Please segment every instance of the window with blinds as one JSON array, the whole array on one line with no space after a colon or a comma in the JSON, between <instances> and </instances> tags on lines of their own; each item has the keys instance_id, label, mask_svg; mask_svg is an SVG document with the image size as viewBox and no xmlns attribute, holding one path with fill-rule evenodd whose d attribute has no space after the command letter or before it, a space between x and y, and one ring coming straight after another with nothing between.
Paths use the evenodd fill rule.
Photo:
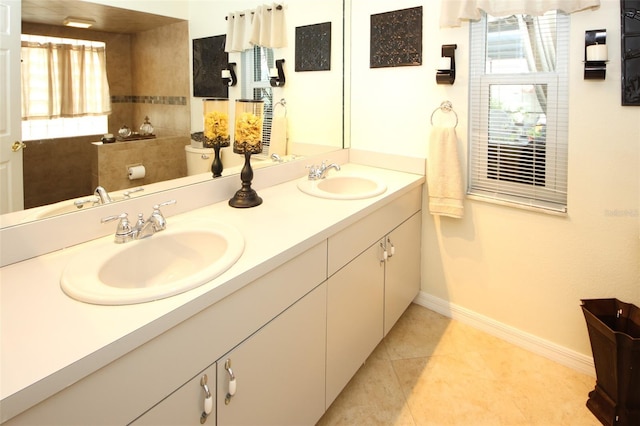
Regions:
<instances>
[{"instance_id":1,"label":"window with blinds","mask_svg":"<svg viewBox=\"0 0 640 426\"><path fill-rule=\"evenodd\" d=\"M542 16L516 15L498 18L486 15L471 25L469 170L468 194L472 198L556 212L567 212L568 65L569 21L567 14L551 12Z\"/></svg>"},{"instance_id":2,"label":"window with blinds","mask_svg":"<svg viewBox=\"0 0 640 426\"><path fill-rule=\"evenodd\" d=\"M253 49L246 50L242 53L243 67L243 75L241 92L244 99L263 100L264 102L262 153L266 155L269 150L274 105L273 102L273 91L269 79L269 69L274 66L274 58L273 49L254 45Z\"/></svg>"}]
</instances>

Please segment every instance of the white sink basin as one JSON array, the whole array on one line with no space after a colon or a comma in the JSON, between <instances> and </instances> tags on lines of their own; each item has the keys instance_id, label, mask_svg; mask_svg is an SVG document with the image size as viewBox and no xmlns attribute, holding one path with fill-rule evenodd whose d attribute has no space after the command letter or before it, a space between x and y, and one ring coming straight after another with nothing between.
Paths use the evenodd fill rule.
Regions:
<instances>
[{"instance_id":1,"label":"white sink basin","mask_svg":"<svg viewBox=\"0 0 640 426\"><path fill-rule=\"evenodd\" d=\"M308 180L306 177L298 181L297 187L303 192L310 195L322 198L348 200L363 199L373 197L384 193L387 189L386 184L374 177L355 174L340 174L343 172L338 172L321 180Z\"/></svg>"},{"instance_id":2,"label":"white sink basin","mask_svg":"<svg viewBox=\"0 0 640 426\"><path fill-rule=\"evenodd\" d=\"M105 241L91 247L75 256L64 269L61 279L61 287L66 294L75 299L85 302L104 305L120 305L140 303L169 297L192 289L212 280L224 272L236 262L244 250L244 238L236 228L210 220L203 219L175 225L169 222L167 230L159 232L149 238L118 244L111 241Z\"/></svg>"},{"instance_id":3,"label":"white sink basin","mask_svg":"<svg viewBox=\"0 0 640 426\"><path fill-rule=\"evenodd\" d=\"M101 205L90 202L86 203L79 207L73 202L76 201L92 200L94 198L89 196L83 198L79 198L75 200L67 200L44 206L34 208L32 213L27 216L25 220L32 220L43 219L67 213L84 210ZM125 196L116 196L112 195L111 197L114 202L127 199Z\"/></svg>"}]
</instances>

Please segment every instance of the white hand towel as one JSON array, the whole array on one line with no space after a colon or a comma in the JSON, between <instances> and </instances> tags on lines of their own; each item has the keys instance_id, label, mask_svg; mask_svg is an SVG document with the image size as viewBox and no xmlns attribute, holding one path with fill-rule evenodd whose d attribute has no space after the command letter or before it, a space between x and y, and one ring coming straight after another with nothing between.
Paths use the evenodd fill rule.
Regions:
<instances>
[{"instance_id":1,"label":"white hand towel","mask_svg":"<svg viewBox=\"0 0 640 426\"><path fill-rule=\"evenodd\" d=\"M279 156L283 156L287 154L287 120L286 116L274 116L272 122L270 143L269 154L278 154Z\"/></svg>"},{"instance_id":2,"label":"white hand towel","mask_svg":"<svg viewBox=\"0 0 640 426\"><path fill-rule=\"evenodd\" d=\"M455 128L434 126L431 131L429 143L427 166L427 181L429 196L429 209L431 214L459 218L463 217L463 200L464 196L460 163L458 152L458 142Z\"/></svg>"}]
</instances>

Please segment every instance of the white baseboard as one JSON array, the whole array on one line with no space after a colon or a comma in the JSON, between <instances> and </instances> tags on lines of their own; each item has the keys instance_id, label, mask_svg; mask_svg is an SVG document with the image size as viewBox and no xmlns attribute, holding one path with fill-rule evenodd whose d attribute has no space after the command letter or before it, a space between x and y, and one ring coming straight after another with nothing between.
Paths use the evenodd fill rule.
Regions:
<instances>
[{"instance_id":1,"label":"white baseboard","mask_svg":"<svg viewBox=\"0 0 640 426\"><path fill-rule=\"evenodd\" d=\"M542 356L585 374L595 377L595 370L593 358L548 341L467 309L421 291L414 299L414 303L493 335L524 349Z\"/></svg>"}]
</instances>

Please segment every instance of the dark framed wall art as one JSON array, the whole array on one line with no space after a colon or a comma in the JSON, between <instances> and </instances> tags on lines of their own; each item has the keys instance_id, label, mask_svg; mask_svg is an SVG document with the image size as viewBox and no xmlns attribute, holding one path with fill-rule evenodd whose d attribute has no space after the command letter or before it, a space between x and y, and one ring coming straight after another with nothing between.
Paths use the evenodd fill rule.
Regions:
<instances>
[{"instance_id":1,"label":"dark framed wall art","mask_svg":"<svg viewBox=\"0 0 640 426\"><path fill-rule=\"evenodd\" d=\"M422 40L423 8L422 6L371 15L370 56L370 68L409 66L417 66L422 64Z\"/></svg>"},{"instance_id":2,"label":"dark framed wall art","mask_svg":"<svg viewBox=\"0 0 640 426\"><path fill-rule=\"evenodd\" d=\"M621 0L621 32L622 54L622 76L621 80L622 84L622 105L631 106L640 106L640 0Z\"/></svg>"},{"instance_id":3,"label":"dark framed wall art","mask_svg":"<svg viewBox=\"0 0 640 426\"><path fill-rule=\"evenodd\" d=\"M228 98L228 86L223 83L221 77L221 71L227 68L228 64L228 53L225 52L225 47L226 35L215 36L197 39L193 39L193 91L194 97L213 97Z\"/></svg>"},{"instance_id":4,"label":"dark framed wall art","mask_svg":"<svg viewBox=\"0 0 640 426\"><path fill-rule=\"evenodd\" d=\"M304 26L296 27L295 32L295 71L322 71L331 69L331 22L322 23Z\"/></svg>"}]
</instances>

